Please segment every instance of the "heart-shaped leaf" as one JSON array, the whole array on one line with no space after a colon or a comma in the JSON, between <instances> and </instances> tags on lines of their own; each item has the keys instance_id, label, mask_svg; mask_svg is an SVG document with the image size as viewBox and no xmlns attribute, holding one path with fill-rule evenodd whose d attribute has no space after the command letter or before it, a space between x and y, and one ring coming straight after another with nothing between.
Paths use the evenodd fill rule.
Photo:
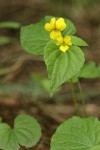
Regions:
<instances>
[{"instance_id":1,"label":"heart-shaped leaf","mask_svg":"<svg viewBox=\"0 0 100 150\"><path fill-rule=\"evenodd\" d=\"M72 78L75 74L77 74L82 66L83 66L85 58L84 60L84 54L80 48L76 46L71 46L68 51L67 51L64 53L58 49L60 48L55 44L56 43L52 41L50 42L49 42L45 48L44 53L44 59L47 66L48 74L50 81L51 93L55 92L59 86L63 84L65 82Z\"/></svg>"},{"instance_id":2,"label":"heart-shaped leaf","mask_svg":"<svg viewBox=\"0 0 100 150\"><path fill-rule=\"evenodd\" d=\"M41 136L41 129L39 125L36 120L32 117L28 115L21 115L17 116L14 123L14 127L13 129L8 125L4 123L1 123L0 126L0 149L7 150L19 150L20 146L24 146L28 148L33 146L36 145L39 140Z\"/></svg>"},{"instance_id":3,"label":"heart-shaped leaf","mask_svg":"<svg viewBox=\"0 0 100 150\"><path fill-rule=\"evenodd\" d=\"M49 35L49 31L48 33L44 28L44 24L45 24L43 20L42 22L38 23L33 25L33 24L26 26L22 27L21 30L21 44L24 49L30 53L37 55L43 55L44 48L46 44L50 41Z\"/></svg>"},{"instance_id":4,"label":"heart-shaped leaf","mask_svg":"<svg viewBox=\"0 0 100 150\"><path fill-rule=\"evenodd\" d=\"M53 136L51 142L51 150L99 150L100 148L100 121L96 118L92 117L88 118L84 118L74 117L70 119L69 119L59 126L57 130Z\"/></svg>"}]
</instances>

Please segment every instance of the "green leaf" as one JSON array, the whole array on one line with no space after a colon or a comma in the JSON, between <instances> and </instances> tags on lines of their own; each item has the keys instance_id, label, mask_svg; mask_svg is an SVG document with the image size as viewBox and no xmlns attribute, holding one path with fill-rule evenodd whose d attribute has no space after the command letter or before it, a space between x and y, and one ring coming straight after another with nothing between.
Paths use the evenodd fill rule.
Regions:
<instances>
[{"instance_id":1,"label":"green leaf","mask_svg":"<svg viewBox=\"0 0 100 150\"><path fill-rule=\"evenodd\" d=\"M78 37L74 36L71 36L71 41L73 45L82 46L88 46L88 44L83 40Z\"/></svg>"},{"instance_id":2,"label":"green leaf","mask_svg":"<svg viewBox=\"0 0 100 150\"><path fill-rule=\"evenodd\" d=\"M86 63L85 63L81 70L80 69L79 77L82 78L96 78L100 75L97 74L99 74L98 69L95 63L96 62L90 61Z\"/></svg>"},{"instance_id":3,"label":"green leaf","mask_svg":"<svg viewBox=\"0 0 100 150\"><path fill-rule=\"evenodd\" d=\"M72 77L69 81L69 83L74 83L74 84L78 82L79 80L78 75L76 75Z\"/></svg>"},{"instance_id":4,"label":"green leaf","mask_svg":"<svg viewBox=\"0 0 100 150\"><path fill-rule=\"evenodd\" d=\"M95 146L91 148L89 149L91 150L100 150L100 146Z\"/></svg>"},{"instance_id":5,"label":"green leaf","mask_svg":"<svg viewBox=\"0 0 100 150\"><path fill-rule=\"evenodd\" d=\"M65 20L66 25L67 25L66 29L62 31L62 34L63 36L68 35L72 35L76 33L76 28L72 22L68 19L64 18Z\"/></svg>"},{"instance_id":6,"label":"green leaf","mask_svg":"<svg viewBox=\"0 0 100 150\"><path fill-rule=\"evenodd\" d=\"M44 27L46 25L44 24L50 22L50 21L53 16L47 16L39 22L35 24L28 25L21 28L21 33L20 38L22 47L28 52L36 55L43 55L44 49L47 43L51 40L50 37L50 32L46 31ZM67 22L67 27L62 33L64 36L65 34L68 35L70 34L71 35L75 33L76 32L76 28L75 27L71 21L67 19L65 19L66 24ZM58 18L57 16L56 18Z\"/></svg>"},{"instance_id":7,"label":"green leaf","mask_svg":"<svg viewBox=\"0 0 100 150\"><path fill-rule=\"evenodd\" d=\"M90 78L88 79L95 78L100 78L100 70L99 66L96 66L95 62L91 61L87 61L89 62L84 63L83 67L80 69L79 73L72 77L69 81L69 82L73 83L77 83L80 77L81 78L88 78L86 79Z\"/></svg>"},{"instance_id":8,"label":"green leaf","mask_svg":"<svg viewBox=\"0 0 100 150\"><path fill-rule=\"evenodd\" d=\"M24 146L28 148L33 146L36 145L39 140L41 136L41 130L39 125L36 120L32 117L28 115L20 115L16 117L14 124L14 129L13 129L9 126L7 124L1 123L0 126L0 149L7 150L18 150L20 147L21 146L19 145Z\"/></svg>"},{"instance_id":9,"label":"green leaf","mask_svg":"<svg viewBox=\"0 0 100 150\"><path fill-rule=\"evenodd\" d=\"M9 136L10 138L10 132L12 131L10 127L5 123L0 123L0 149L6 150L10 150L5 147L8 147L7 143L9 139L10 142ZM19 146L18 145L14 147L17 148L14 150L17 150ZM12 145L11 150L12 150L12 146L13 147ZM16 144L15 142L14 145ZM11 134L12 136L12 133ZM13 146L13 143L12 144Z\"/></svg>"},{"instance_id":10,"label":"green leaf","mask_svg":"<svg viewBox=\"0 0 100 150\"><path fill-rule=\"evenodd\" d=\"M16 29L20 28L21 24L17 22L0 22L0 28L12 28Z\"/></svg>"},{"instance_id":11,"label":"green leaf","mask_svg":"<svg viewBox=\"0 0 100 150\"><path fill-rule=\"evenodd\" d=\"M100 121L96 118L92 117L88 118L72 117L73 118L69 119L62 124L57 128L57 130L53 136L51 142L51 150L99 150L100 148Z\"/></svg>"},{"instance_id":12,"label":"green leaf","mask_svg":"<svg viewBox=\"0 0 100 150\"><path fill-rule=\"evenodd\" d=\"M21 30L21 44L24 49L30 53L37 55L43 55L44 49L44 48L49 41L50 41L49 32L47 32L44 28L45 23L45 19L43 20L38 23L33 25L33 24L26 26L22 27Z\"/></svg>"},{"instance_id":13,"label":"green leaf","mask_svg":"<svg viewBox=\"0 0 100 150\"><path fill-rule=\"evenodd\" d=\"M56 91L58 87L70 79L76 74L77 74L82 66L83 66L84 62L84 54L79 47L75 46L71 46L67 52L64 53L58 49L60 48L55 44L56 43L52 41L50 42L49 42L45 48L44 53L44 59L47 66L48 74L50 81L51 92L52 94Z\"/></svg>"},{"instance_id":14,"label":"green leaf","mask_svg":"<svg viewBox=\"0 0 100 150\"><path fill-rule=\"evenodd\" d=\"M9 37L4 36L0 36L0 46L3 45L11 43L15 40L14 39Z\"/></svg>"}]
</instances>

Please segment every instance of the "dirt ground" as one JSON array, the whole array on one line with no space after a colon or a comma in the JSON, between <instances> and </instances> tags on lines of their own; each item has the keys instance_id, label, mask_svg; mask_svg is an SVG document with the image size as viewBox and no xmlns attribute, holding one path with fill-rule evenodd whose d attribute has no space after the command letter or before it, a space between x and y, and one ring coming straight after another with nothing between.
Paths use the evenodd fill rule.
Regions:
<instances>
[{"instance_id":1,"label":"dirt ground","mask_svg":"<svg viewBox=\"0 0 100 150\"><path fill-rule=\"evenodd\" d=\"M81 104L80 105L80 109L78 114L76 114L72 99L70 92L70 86L65 84L62 88L54 97L50 98L48 94L44 92L41 96L37 91L37 97L34 93L34 86L32 91L26 92L26 89L21 89L20 85L22 84L26 85L27 82L29 82L31 74L34 73L39 73L46 77L47 77L46 67L42 57L33 56L24 51L21 47L19 38L20 34L20 30L8 29L0 29L0 34L16 38L16 42L8 45L0 46L0 115L3 119L3 121L8 123L9 125L13 126L14 119L18 114L25 113L29 114L33 116L37 119L40 124L42 128L42 136L41 140L36 147L28 149L31 150L50 150L50 140L57 127L65 120L75 115L80 115L78 116L84 117ZM91 60L95 61L99 66L100 62L100 18L100 1L96 0L91 3L80 3L76 0L74 2L71 0L27 0L0 0L0 21L15 21L19 22L23 25L34 23L46 15L50 15L67 17L73 21L77 28L77 35L81 37L88 42L89 46L87 49L84 49L86 57L86 60ZM94 79L92 80L81 80L83 89L85 93L86 103L87 116L95 116L100 118L100 79ZM19 88L12 87L16 82ZM77 85L76 91L78 95ZM25 148L21 148L21 150L25 150ZM80 104L80 98L79 101Z\"/></svg>"}]
</instances>

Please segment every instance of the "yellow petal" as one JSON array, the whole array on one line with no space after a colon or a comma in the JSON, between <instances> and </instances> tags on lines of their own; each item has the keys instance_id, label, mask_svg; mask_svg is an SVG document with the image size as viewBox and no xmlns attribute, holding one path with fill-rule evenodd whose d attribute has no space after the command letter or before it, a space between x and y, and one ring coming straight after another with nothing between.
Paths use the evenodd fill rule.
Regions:
<instances>
[{"instance_id":1,"label":"yellow petal","mask_svg":"<svg viewBox=\"0 0 100 150\"><path fill-rule=\"evenodd\" d=\"M63 43L60 47L60 50L64 52L65 52L70 48L66 45L63 45Z\"/></svg>"},{"instance_id":2,"label":"yellow petal","mask_svg":"<svg viewBox=\"0 0 100 150\"><path fill-rule=\"evenodd\" d=\"M50 34L50 38L54 40L56 40L60 35L61 37L61 32L57 30L53 30Z\"/></svg>"},{"instance_id":3,"label":"yellow petal","mask_svg":"<svg viewBox=\"0 0 100 150\"><path fill-rule=\"evenodd\" d=\"M64 41L66 42L71 40L71 37L69 36L65 36Z\"/></svg>"},{"instance_id":4,"label":"yellow petal","mask_svg":"<svg viewBox=\"0 0 100 150\"><path fill-rule=\"evenodd\" d=\"M64 30L66 28L66 24L63 18L59 18L56 22L56 29L60 30Z\"/></svg>"},{"instance_id":5,"label":"yellow petal","mask_svg":"<svg viewBox=\"0 0 100 150\"><path fill-rule=\"evenodd\" d=\"M64 39L64 42L69 45L72 45L71 38L70 36L66 36Z\"/></svg>"},{"instance_id":6,"label":"yellow petal","mask_svg":"<svg viewBox=\"0 0 100 150\"><path fill-rule=\"evenodd\" d=\"M63 42L63 38L64 37L61 36L57 37L57 41L56 45L61 45Z\"/></svg>"},{"instance_id":7,"label":"yellow petal","mask_svg":"<svg viewBox=\"0 0 100 150\"><path fill-rule=\"evenodd\" d=\"M45 29L48 31L52 31L52 27L51 27L50 23L46 23L45 25Z\"/></svg>"},{"instance_id":8,"label":"yellow petal","mask_svg":"<svg viewBox=\"0 0 100 150\"><path fill-rule=\"evenodd\" d=\"M54 18L52 18L50 22L51 29L54 30L56 27L56 19Z\"/></svg>"},{"instance_id":9,"label":"yellow petal","mask_svg":"<svg viewBox=\"0 0 100 150\"><path fill-rule=\"evenodd\" d=\"M68 40L67 45L71 46L73 44L71 43L73 42L69 41Z\"/></svg>"}]
</instances>

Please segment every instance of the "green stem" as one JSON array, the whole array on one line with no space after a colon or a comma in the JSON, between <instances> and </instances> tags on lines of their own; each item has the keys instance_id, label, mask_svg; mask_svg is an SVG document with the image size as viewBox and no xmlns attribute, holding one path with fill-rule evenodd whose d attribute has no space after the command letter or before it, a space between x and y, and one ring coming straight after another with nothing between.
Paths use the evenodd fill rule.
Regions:
<instances>
[{"instance_id":1,"label":"green stem","mask_svg":"<svg viewBox=\"0 0 100 150\"><path fill-rule=\"evenodd\" d=\"M75 91L74 85L75 84L71 83L71 88L72 96L75 107L76 113L80 112L79 111L79 109L77 99Z\"/></svg>"},{"instance_id":2,"label":"green stem","mask_svg":"<svg viewBox=\"0 0 100 150\"><path fill-rule=\"evenodd\" d=\"M86 111L86 106L85 102L86 104L85 100L83 90L79 81L78 82L78 86L81 98L82 101L83 111L85 115L87 114Z\"/></svg>"}]
</instances>

